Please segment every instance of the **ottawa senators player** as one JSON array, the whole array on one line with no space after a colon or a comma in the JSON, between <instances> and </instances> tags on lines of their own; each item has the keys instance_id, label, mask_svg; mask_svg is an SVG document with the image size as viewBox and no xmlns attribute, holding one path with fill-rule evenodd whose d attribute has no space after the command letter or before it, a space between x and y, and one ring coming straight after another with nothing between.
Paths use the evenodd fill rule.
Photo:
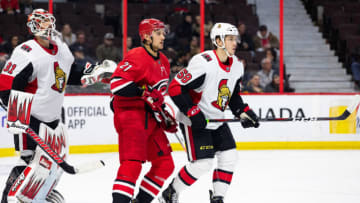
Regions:
<instances>
[{"instance_id":1,"label":"ottawa senators player","mask_svg":"<svg viewBox=\"0 0 360 203\"><path fill-rule=\"evenodd\" d=\"M216 50L206 51L194 56L190 61L188 67L179 72L169 87L169 94L183 115L179 117L181 122L180 127L185 137L187 153L190 163L183 167L170 185L162 194L161 201L168 203L173 203L178 202L178 197L179 193L196 182L197 179L212 168L213 160L216 154L217 160L217 165L213 173L213 186L214 192L210 191L210 203L222 203L226 192L231 182L233 171L237 158L237 153L234 138L227 124L225 123L207 123L206 119L219 118L225 118L225 109L229 106L233 114L237 117L243 118L241 123L244 128L251 127L259 127L258 118L255 113L251 110L247 104L243 103L240 93L240 79L244 72L243 65L234 54L236 49L238 37L238 31L236 27L227 23L216 23L213 27L210 34L211 39L216 48Z\"/></svg>"},{"instance_id":2,"label":"ottawa senators player","mask_svg":"<svg viewBox=\"0 0 360 203\"><path fill-rule=\"evenodd\" d=\"M86 67L78 67L74 63L74 57L65 43L61 41L55 29L55 17L50 13L42 9L35 9L28 17L27 25L30 32L34 35L34 39L26 41L15 48L0 75L0 104L8 107L8 120L7 124L9 132L15 134L15 149L20 152L20 161L11 171L3 193L1 203L12 202L64 202L62 195L54 189L60 178L63 171L48 155L44 153L28 135L23 132L30 126L56 152L65 159L68 155L69 146L66 129L60 121L65 88L67 84L81 85L81 77L87 72L90 76L96 70L101 69L101 65L94 66L88 63Z\"/></svg>"},{"instance_id":3,"label":"ottawa senators player","mask_svg":"<svg viewBox=\"0 0 360 203\"><path fill-rule=\"evenodd\" d=\"M131 199L134 193L136 182L140 174L142 168L142 164L146 161L151 162L152 166L150 170L145 176L140 185L139 193L133 201L142 203L151 202L161 189L165 180L170 176L174 168L174 164L171 155L171 148L164 131L172 132L176 132L176 121L170 116L168 112L163 110L164 102L164 95L166 91L169 77L170 69L168 59L159 50L163 48L165 35L164 23L156 19L144 19L139 26L139 34L144 46L132 49L118 65L116 70L112 76L111 83L111 90L114 95L112 103L114 111L114 123L118 136L120 164L114 184L112 194L114 203L128 203Z\"/></svg>"}]
</instances>

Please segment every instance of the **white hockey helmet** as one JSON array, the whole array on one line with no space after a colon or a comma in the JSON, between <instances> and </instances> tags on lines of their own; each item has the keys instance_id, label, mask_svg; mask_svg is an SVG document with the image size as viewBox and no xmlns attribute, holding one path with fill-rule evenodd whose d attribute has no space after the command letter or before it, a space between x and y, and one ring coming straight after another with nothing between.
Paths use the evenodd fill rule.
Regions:
<instances>
[{"instance_id":1,"label":"white hockey helmet","mask_svg":"<svg viewBox=\"0 0 360 203\"><path fill-rule=\"evenodd\" d=\"M221 48L225 48L225 36L229 35L233 35L239 37L239 33L237 28L233 25L228 23L216 23L212 28L210 34L210 38L213 44L217 47ZM216 42L216 37L219 36L221 41L223 42L223 46L221 47L218 46Z\"/></svg>"},{"instance_id":2,"label":"white hockey helmet","mask_svg":"<svg viewBox=\"0 0 360 203\"><path fill-rule=\"evenodd\" d=\"M55 30L55 22L56 20L54 16L49 12L43 9L34 9L32 13L28 15L27 25L29 29L30 32L36 36L47 38L51 37L51 36ZM48 26L44 28L42 24L42 23L46 23L44 22L49 22Z\"/></svg>"}]
</instances>

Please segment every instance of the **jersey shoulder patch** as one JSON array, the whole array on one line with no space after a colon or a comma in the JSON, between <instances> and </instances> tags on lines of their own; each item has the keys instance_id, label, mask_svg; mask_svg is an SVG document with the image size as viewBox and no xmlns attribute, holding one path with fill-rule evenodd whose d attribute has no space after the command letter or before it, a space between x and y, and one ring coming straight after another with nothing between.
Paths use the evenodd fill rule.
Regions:
<instances>
[{"instance_id":1,"label":"jersey shoulder patch","mask_svg":"<svg viewBox=\"0 0 360 203\"><path fill-rule=\"evenodd\" d=\"M24 43L21 47L21 49L27 52L30 52L32 49L29 45L25 44Z\"/></svg>"},{"instance_id":2,"label":"jersey shoulder patch","mask_svg":"<svg viewBox=\"0 0 360 203\"><path fill-rule=\"evenodd\" d=\"M203 53L200 55L204 58L206 58L204 59L208 62L212 61L212 60L211 56L207 53Z\"/></svg>"}]
</instances>

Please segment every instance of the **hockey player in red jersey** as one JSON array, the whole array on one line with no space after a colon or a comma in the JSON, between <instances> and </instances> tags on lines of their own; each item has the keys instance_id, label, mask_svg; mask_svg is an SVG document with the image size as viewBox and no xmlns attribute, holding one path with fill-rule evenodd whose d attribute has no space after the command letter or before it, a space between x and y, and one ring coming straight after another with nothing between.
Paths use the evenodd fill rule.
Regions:
<instances>
[{"instance_id":1,"label":"hockey player in red jersey","mask_svg":"<svg viewBox=\"0 0 360 203\"><path fill-rule=\"evenodd\" d=\"M236 27L227 23L216 23L213 27L210 34L211 39L216 48L216 50L206 51L194 56L190 61L188 67L179 72L169 87L169 94L181 112L177 118L181 124L180 127L185 137L186 146L189 163L183 167L168 187L162 194L161 201L168 203L173 203L178 202L178 196L182 191L190 186L199 179L201 175L212 169L213 160L216 155L217 160L217 164L213 173L213 191L210 191L210 203L222 203L226 192L231 182L234 168L236 164L237 156L235 141L230 129L226 123L207 123L206 119L219 118L225 118L225 109L229 106L234 116L241 118L241 123L244 128L259 126L258 119L256 115L242 99L240 95L240 79L244 73L244 69L243 65L238 58L234 55L238 39L238 31Z\"/></svg>"},{"instance_id":2,"label":"hockey player in red jersey","mask_svg":"<svg viewBox=\"0 0 360 203\"><path fill-rule=\"evenodd\" d=\"M112 106L114 110L114 123L118 136L120 166L118 170L112 193L114 203L129 203L134 194L135 185L141 171L142 165L145 161L151 162L151 169L145 176L140 185L139 194L131 201L143 203L151 202L159 192L165 181L171 174L174 168L174 164L171 155L171 148L164 131L175 132L177 124L167 111L163 111L164 103L164 95L167 88L170 70L168 59L159 50L164 47L165 32L164 23L156 19L144 19L139 26L139 34L144 46L135 48L129 51L122 61L118 65L116 70L112 76L110 85L111 91L114 95Z\"/></svg>"},{"instance_id":3,"label":"hockey player in red jersey","mask_svg":"<svg viewBox=\"0 0 360 203\"><path fill-rule=\"evenodd\" d=\"M46 144L54 146L53 150L65 160L68 155L69 145L65 126L60 121L65 88L67 84L81 85L81 78L86 74L92 75L96 69L97 76L102 65L93 65L89 64L85 67L80 67L75 64L73 55L66 44L60 40L59 34L55 29L55 17L47 11L42 9L35 9L28 17L27 25L34 38L23 43L15 48L0 75L0 105L7 109L8 116L7 125L9 132L14 134L15 146L16 151L20 151L20 160L10 173L2 195L1 203L12 202L55 202L60 203L65 201L61 194L54 189L59 181L63 171L46 153L41 150L25 131L29 127L45 140Z\"/></svg>"}]
</instances>

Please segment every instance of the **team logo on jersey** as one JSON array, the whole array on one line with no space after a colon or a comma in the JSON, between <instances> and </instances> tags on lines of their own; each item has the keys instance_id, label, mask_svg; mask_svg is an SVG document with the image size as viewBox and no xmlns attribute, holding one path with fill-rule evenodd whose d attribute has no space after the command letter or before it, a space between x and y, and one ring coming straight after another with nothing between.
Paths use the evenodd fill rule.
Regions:
<instances>
[{"instance_id":1,"label":"team logo on jersey","mask_svg":"<svg viewBox=\"0 0 360 203\"><path fill-rule=\"evenodd\" d=\"M222 110L220 111L225 111L225 109L228 104L230 100L231 94L230 90L227 85L227 79L223 79L219 82L218 91L218 95L217 100L212 102L211 104L216 108Z\"/></svg>"},{"instance_id":2,"label":"team logo on jersey","mask_svg":"<svg viewBox=\"0 0 360 203\"><path fill-rule=\"evenodd\" d=\"M158 90L164 95L166 92L167 87L168 83L168 79L162 79L164 80L160 80L159 82L152 86L153 89L157 89Z\"/></svg>"},{"instance_id":3,"label":"team logo on jersey","mask_svg":"<svg viewBox=\"0 0 360 203\"><path fill-rule=\"evenodd\" d=\"M55 80L55 84L53 84L51 88L54 90L59 91L57 92L61 93L65 90L66 82L66 74L59 66L58 62L55 62L54 65Z\"/></svg>"}]
</instances>

